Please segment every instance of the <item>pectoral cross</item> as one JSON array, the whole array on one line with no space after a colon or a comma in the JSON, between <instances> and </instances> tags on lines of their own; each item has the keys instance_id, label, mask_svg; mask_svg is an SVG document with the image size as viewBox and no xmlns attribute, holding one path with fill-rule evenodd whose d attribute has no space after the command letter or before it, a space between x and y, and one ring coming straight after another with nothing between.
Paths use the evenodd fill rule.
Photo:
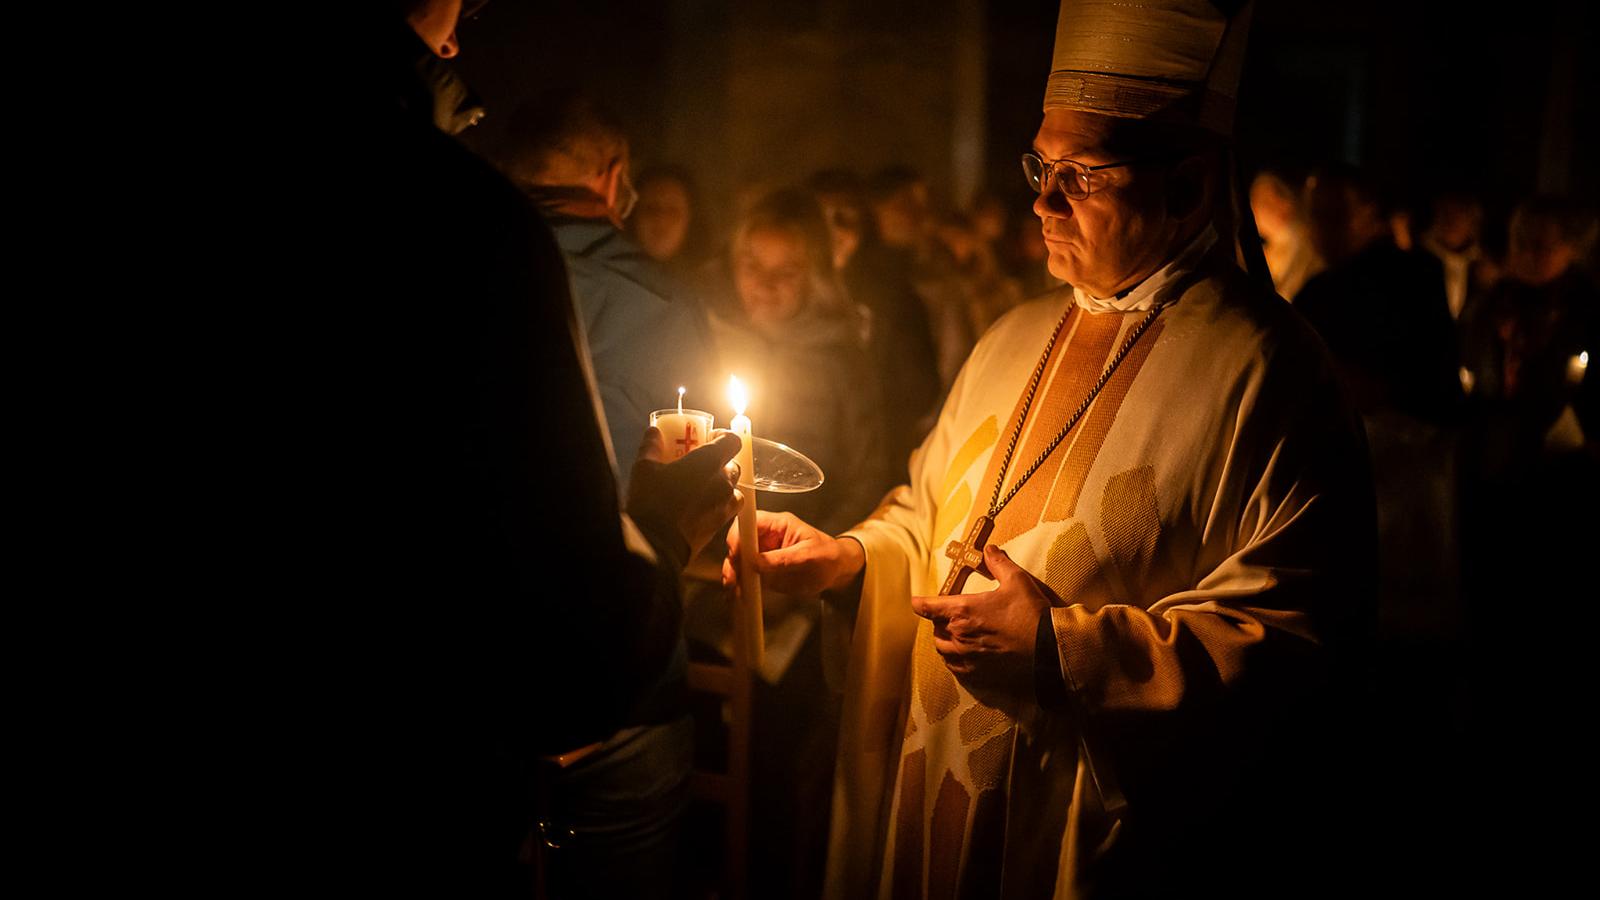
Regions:
<instances>
[{"instance_id":1,"label":"pectoral cross","mask_svg":"<svg viewBox=\"0 0 1600 900\"><path fill-rule=\"evenodd\" d=\"M993 520L987 515L980 515L974 522L965 541L950 541L945 552L954 562L939 593L945 595L962 593L969 575L975 572L986 577L991 577L984 563L983 549L994 527Z\"/></svg>"},{"instance_id":2,"label":"pectoral cross","mask_svg":"<svg viewBox=\"0 0 1600 900\"><path fill-rule=\"evenodd\" d=\"M685 424L684 437L676 440L675 443L681 446L682 450L680 456L685 455L697 447L699 443L696 438L695 429L693 424Z\"/></svg>"}]
</instances>

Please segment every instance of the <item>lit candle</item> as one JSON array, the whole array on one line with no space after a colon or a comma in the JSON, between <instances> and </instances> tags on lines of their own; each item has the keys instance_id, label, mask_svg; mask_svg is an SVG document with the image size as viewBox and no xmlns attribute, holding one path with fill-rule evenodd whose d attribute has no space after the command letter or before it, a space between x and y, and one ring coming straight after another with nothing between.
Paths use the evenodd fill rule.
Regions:
<instances>
[{"instance_id":1,"label":"lit candle","mask_svg":"<svg viewBox=\"0 0 1600 900\"><path fill-rule=\"evenodd\" d=\"M1569 358L1567 368L1567 376L1570 383L1581 384L1584 380L1589 360L1589 355L1587 351L1582 351L1578 354Z\"/></svg>"},{"instance_id":2,"label":"lit candle","mask_svg":"<svg viewBox=\"0 0 1600 900\"><path fill-rule=\"evenodd\" d=\"M735 619L741 629L751 658L746 662L752 670L758 670L762 665L764 654L764 629L760 580L755 567L756 555L760 552L757 526L755 476L751 420L744 414L748 403L748 394L742 382L735 376L730 379L729 400L736 414L731 423L731 430L741 438L741 448L737 459L740 473L738 486L744 498L738 516L740 556L739 583L741 596L740 615Z\"/></svg>"},{"instance_id":3,"label":"lit candle","mask_svg":"<svg viewBox=\"0 0 1600 900\"><path fill-rule=\"evenodd\" d=\"M676 411L669 409L658 410L651 413L650 424L661 430L666 445L667 461L675 461L705 442L714 426L712 413L682 407L686 388L679 386Z\"/></svg>"}]
</instances>

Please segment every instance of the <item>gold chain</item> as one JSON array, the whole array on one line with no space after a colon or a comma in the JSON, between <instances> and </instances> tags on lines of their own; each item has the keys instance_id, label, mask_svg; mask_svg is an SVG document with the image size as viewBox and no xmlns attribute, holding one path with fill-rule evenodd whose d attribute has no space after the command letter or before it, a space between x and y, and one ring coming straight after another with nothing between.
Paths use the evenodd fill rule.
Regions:
<instances>
[{"instance_id":1,"label":"gold chain","mask_svg":"<svg viewBox=\"0 0 1600 900\"><path fill-rule=\"evenodd\" d=\"M1142 334L1154 321L1165 305L1157 303L1135 328L1110 361L1084 399L1041 453L1023 473L1002 499L1001 492L1009 465L1013 456L1045 367L1060 333L1073 309L1070 304L1055 328L1032 375L1022 405L1017 423L1012 432L1000 466L987 516L993 520L1025 484L1059 445L1089 407Z\"/></svg>"}]
</instances>

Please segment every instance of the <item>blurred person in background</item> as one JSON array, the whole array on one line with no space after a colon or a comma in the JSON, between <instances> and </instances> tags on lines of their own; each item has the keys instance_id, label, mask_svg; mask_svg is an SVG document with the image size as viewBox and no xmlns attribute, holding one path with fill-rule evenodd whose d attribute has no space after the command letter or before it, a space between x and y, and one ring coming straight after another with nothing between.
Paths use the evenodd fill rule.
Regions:
<instances>
[{"instance_id":1,"label":"blurred person in background","mask_svg":"<svg viewBox=\"0 0 1600 900\"><path fill-rule=\"evenodd\" d=\"M1023 212L1013 217L1009 247L1013 262L1012 270L1021 285L1024 297L1030 299L1063 286L1064 282L1053 274L1048 267L1049 248L1039 227L1037 218L1030 212Z\"/></svg>"},{"instance_id":2,"label":"blurred person in background","mask_svg":"<svg viewBox=\"0 0 1600 900\"><path fill-rule=\"evenodd\" d=\"M1592 250L1596 239L1596 217L1568 201L1552 197L1539 197L1519 205L1511 218L1505 275L1464 318L1468 362L1478 409L1493 421L1485 448L1493 454L1482 462L1502 471L1530 468L1551 441L1575 448L1591 437L1598 424L1579 415L1588 411L1581 398L1588 382L1586 354L1594 354L1600 298L1592 278L1579 264Z\"/></svg>"},{"instance_id":3,"label":"blurred person in background","mask_svg":"<svg viewBox=\"0 0 1600 900\"><path fill-rule=\"evenodd\" d=\"M991 192L983 192L977 196L969 206L967 214L972 224L973 232L979 240L993 251L997 252L1008 231L1008 219L1006 207L999 196Z\"/></svg>"},{"instance_id":4,"label":"blurred person in background","mask_svg":"<svg viewBox=\"0 0 1600 900\"><path fill-rule=\"evenodd\" d=\"M866 318L848 297L835 271L834 244L821 209L809 191L784 188L756 202L738 221L726 260L714 264L705 293L711 300L713 334L721 357L759 399L760 435L790 445L814 460L825 473L822 487L809 493L761 495L761 511L801 513L840 529L868 514L891 485L881 450L883 413L865 343ZM823 862L839 694L825 685L821 660L822 606L816 593L785 593L769 587L763 594L768 652L753 704L752 805L762 811L751 837L752 871L761 873L764 884L786 886L786 896L816 896Z\"/></svg>"},{"instance_id":5,"label":"blurred person in background","mask_svg":"<svg viewBox=\"0 0 1600 900\"><path fill-rule=\"evenodd\" d=\"M701 261L694 257L698 249L694 240L699 223L696 216L694 183L686 170L677 166L657 166L642 172L636 182L639 199L635 210L628 223L628 231L650 257L676 273L686 273Z\"/></svg>"},{"instance_id":6,"label":"blurred person in background","mask_svg":"<svg viewBox=\"0 0 1600 900\"><path fill-rule=\"evenodd\" d=\"M806 183L824 211L832 243L833 262L852 300L869 314L867 352L882 400L884 470L892 481L901 477L911 451L920 444L932 422L942 392L926 307L912 285L901 256L882 243L866 204L864 183L857 175L845 170L824 170L813 175Z\"/></svg>"},{"instance_id":7,"label":"blurred person in background","mask_svg":"<svg viewBox=\"0 0 1600 900\"><path fill-rule=\"evenodd\" d=\"M868 182L868 198L881 239L907 273L927 310L930 332L934 342L941 394L947 391L976 340L969 313L971 298L947 251L936 238L936 219L927 180L910 166L896 165L880 169Z\"/></svg>"},{"instance_id":8,"label":"blurred person in background","mask_svg":"<svg viewBox=\"0 0 1600 900\"><path fill-rule=\"evenodd\" d=\"M801 450L821 466L827 479L818 491L773 497L763 508L799 510L843 527L869 512L889 485L878 448L882 431L879 399L866 352L867 318L846 292L834 269L833 244L821 209L808 191L784 188L758 201L739 219L727 257L709 269L706 287L714 344L724 366L749 384L752 395L762 397L762 434Z\"/></svg>"},{"instance_id":9,"label":"blurred person in background","mask_svg":"<svg viewBox=\"0 0 1600 900\"><path fill-rule=\"evenodd\" d=\"M967 310L971 334L981 336L992 323L1022 300L1021 285L1001 271L991 243L983 237L974 219L969 214L951 213L940 217L935 234L948 256L968 302Z\"/></svg>"},{"instance_id":10,"label":"blurred person in background","mask_svg":"<svg viewBox=\"0 0 1600 900\"><path fill-rule=\"evenodd\" d=\"M1249 200L1263 244L1263 250L1277 293L1292 302L1308 279L1324 267L1312 245L1308 223L1302 207L1302 192L1290 184L1282 174L1265 170L1257 175L1251 185Z\"/></svg>"},{"instance_id":11,"label":"blurred person in background","mask_svg":"<svg viewBox=\"0 0 1600 900\"><path fill-rule=\"evenodd\" d=\"M1448 307L1453 318L1460 319L1467 298L1473 287L1472 280L1474 267L1482 255L1481 238L1484 210L1478 199L1464 192L1447 191L1439 194L1432 200L1430 220L1420 240L1420 248L1438 259L1443 269Z\"/></svg>"},{"instance_id":12,"label":"blurred person in background","mask_svg":"<svg viewBox=\"0 0 1600 900\"><path fill-rule=\"evenodd\" d=\"M1397 248L1378 189L1364 173L1353 167L1341 165L1323 168L1308 179L1307 193L1312 245L1327 268L1306 282L1296 299L1296 307L1316 328L1334 354L1363 414L1392 409L1421 421L1442 424L1453 422L1460 411L1459 351L1444 292L1444 280L1436 259Z\"/></svg>"}]
</instances>

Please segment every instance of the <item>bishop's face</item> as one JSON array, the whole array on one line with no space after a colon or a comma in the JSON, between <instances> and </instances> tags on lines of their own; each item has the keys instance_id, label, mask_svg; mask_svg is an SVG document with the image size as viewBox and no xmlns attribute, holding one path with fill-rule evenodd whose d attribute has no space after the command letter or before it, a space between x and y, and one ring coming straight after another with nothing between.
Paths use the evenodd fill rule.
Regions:
<instances>
[{"instance_id":1,"label":"bishop's face","mask_svg":"<svg viewBox=\"0 0 1600 900\"><path fill-rule=\"evenodd\" d=\"M1158 166L1135 165L1093 172L1094 191L1079 201L1065 197L1052 179L1032 207L1040 219L1051 274L1098 297L1110 297L1137 284L1164 264L1179 224L1167 214L1164 178ZM1090 166L1124 161L1103 148L1117 122L1115 118L1070 110L1048 110L1034 140L1033 149L1046 163L1066 158Z\"/></svg>"}]
</instances>

